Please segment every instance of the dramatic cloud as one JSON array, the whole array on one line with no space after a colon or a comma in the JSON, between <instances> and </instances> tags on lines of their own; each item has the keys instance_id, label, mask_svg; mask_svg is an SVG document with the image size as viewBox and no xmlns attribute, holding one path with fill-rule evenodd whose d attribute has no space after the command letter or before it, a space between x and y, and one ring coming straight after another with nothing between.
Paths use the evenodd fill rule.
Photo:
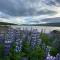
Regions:
<instances>
[{"instance_id":1,"label":"dramatic cloud","mask_svg":"<svg viewBox=\"0 0 60 60\"><path fill-rule=\"evenodd\" d=\"M60 3L60 0L56 0L56 2Z\"/></svg>"},{"instance_id":2,"label":"dramatic cloud","mask_svg":"<svg viewBox=\"0 0 60 60\"><path fill-rule=\"evenodd\" d=\"M45 23L45 21L42 22L43 19L53 18L58 17L60 17L60 0L0 0L0 21L7 22L11 22L19 24L26 24L30 23L31 24L38 23L36 24ZM56 23L58 21L56 18ZM51 19L50 21L52 22ZM47 21L46 20L46 22L47 22Z\"/></svg>"},{"instance_id":3,"label":"dramatic cloud","mask_svg":"<svg viewBox=\"0 0 60 60\"><path fill-rule=\"evenodd\" d=\"M43 19L42 22L54 23L60 23L60 17L54 17L56 18L51 18Z\"/></svg>"}]
</instances>

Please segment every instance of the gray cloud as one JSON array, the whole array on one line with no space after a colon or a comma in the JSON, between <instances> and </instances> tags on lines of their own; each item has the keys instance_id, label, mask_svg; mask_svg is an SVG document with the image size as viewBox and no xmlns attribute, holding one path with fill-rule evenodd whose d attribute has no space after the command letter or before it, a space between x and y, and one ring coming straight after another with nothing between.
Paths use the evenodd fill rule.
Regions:
<instances>
[{"instance_id":1,"label":"gray cloud","mask_svg":"<svg viewBox=\"0 0 60 60\"><path fill-rule=\"evenodd\" d=\"M56 5L55 1L53 0L41 0L48 5L52 6L50 5Z\"/></svg>"},{"instance_id":2,"label":"gray cloud","mask_svg":"<svg viewBox=\"0 0 60 60\"><path fill-rule=\"evenodd\" d=\"M47 12L44 12L44 8L42 11L41 6L38 4L44 1L40 0L0 0L0 11L1 11L9 15L14 16L26 16L37 15L50 14L52 13L53 14L56 12L52 11L47 10ZM53 1L48 1L47 5L48 4L54 4ZM38 9L41 9L41 10L38 11ZM49 12L50 12L50 13L49 14Z\"/></svg>"},{"instance_id":3,"label":"gray cloud","mask_svg":"<svg viewBox=\"0 0 60 60\"><path fill-rule=\"evenodd\" d=\"M56 0L56 2L60 3L60 0Z\"/></svg>"},{"instance_id":4,"label":"gray cloud","mask_svg":"<svg viewBox=\"0 0 60 60\"><path fill-rule=\"evenodd\" d=\"M57 17L53 18L47 18L42 20L42 22L53 23L59 23L60 21L60 17Z\"/></svg>"},{"instance_id":5,"label":"gray cloud","mask_svg":"<svg viewBox=\"0 0 60 60\"><path fill-rule=\"evenodd\" d=\"M3 21L7 21L8 20L8 22L11 22L12 21L13 22L15 21L15 23L17 22L17 23L21 23L22 21L24 23L26 22L26 23L40 23L40 22L60 22L59 20L60 18L51 18L51 19L49 19L47 18L48 16L53 16L57 14L57 11L56 10L54 10L54 7L56 7L58 3L60 5L59 3L60 3L60 0L0 0L0 17ZM24 17L31 17L32 18L20 19L20 18L18 18L16 19L16 17L21 17L24 18ZM44 20L42 20L42 17L44 16ZM39 16L38 18L35 18L35 17ZM32 16L35 16L34 18ZM52 6L53 6L53 7ZM49 8L50 7L50 8ZM52 7L52 8L51 7ZM50 8L51 8L51 9ZM47 15L47 16L46 15ZM46 16L46 17L45 17ZM46 19L45 18L46 18ZM11 20L11 21L10 21ZM13 21L12 20L13 20ZM16 21L15 21L16 20Z\"/></svg>"},{"instance_id":6,"label":"gray cloud","mask_svg":"<svg viewBox=\"0 0 60 60\"><path fill-rule=\"evenodd\" d=\"M9 19L11 16L0 11L0 18L4 18Z\"/></svg>"},{"instance_id":7,"label":"gray cloud","mask_svg":"<svg viewBox=\"0 0 60 60\"><path fill-rule=\"evenodd\" d=\"M45 11L42 10L37 12L40 16L40 14L42 15L45 14L43 15L47 14L49 15L49 14L53 15L58 13L57 12L49 10Z\"/></svg>"}]
</instances>

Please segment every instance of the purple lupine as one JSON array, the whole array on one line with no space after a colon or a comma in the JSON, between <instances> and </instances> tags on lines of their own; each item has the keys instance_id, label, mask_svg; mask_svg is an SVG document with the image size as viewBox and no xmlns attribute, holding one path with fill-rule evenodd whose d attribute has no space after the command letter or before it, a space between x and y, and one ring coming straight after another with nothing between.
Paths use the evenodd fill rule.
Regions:
<instances>
[{"instance_id":1,"label":"purple lupine","mask_svg":"<svg viewBox=\"0 0 60 60\"><path fill-rule=\"evenodd\" d=\"M60 60L60 54L57 54L55 60Z\"/></svg>"},{"instance_id":2,"label":"purple lupine","mask_svg":"<svg viewBox=\"0 0 60 60\"><path fill-rule=\"evenodd\" d=\"M35 47L37 43L38 45L40 40L39 37L39 31L38 33L37 29L33 29L35 30L32 30L31 42L32 47Z\"/></svg>"},{"instance_id":3,"label":"purple lupine","mask_svg":"<svg viewBox=\"0 0 60 60\"><path fill-rule=\"evenodd\" d=\"M9 49L10 49L13 42L15 38L14 34L15 36L14 31L14 29L13 28L9 28L6 34L5 35L5 56L7 52L7 56L9 53ZM9 48L9 46L10 46L10 47Z\"/></svg>"},{"instance_id":4,"label":"purple lupine","mask_svg":"<svg viewBox=\"0 0 60 60\"><path fill-rule=\"evenodd\" d=\"M0 43L4 43L4 38L5 40L4 35L3 33L0 33Z\"/></svg>"},{"instance_id":5,"label":"purple lupine","mask_svg":"<svg viewBox=\"0 0 60 60\"><path fill-rule=\"evenodd\" d=\"M15 31L16 37L15 36L16 40L16 47L15 51L17 52L21 51L22 47L22 41L20 37L20 34L21 30L19 29Z\"/></svg>"}]
</instances>

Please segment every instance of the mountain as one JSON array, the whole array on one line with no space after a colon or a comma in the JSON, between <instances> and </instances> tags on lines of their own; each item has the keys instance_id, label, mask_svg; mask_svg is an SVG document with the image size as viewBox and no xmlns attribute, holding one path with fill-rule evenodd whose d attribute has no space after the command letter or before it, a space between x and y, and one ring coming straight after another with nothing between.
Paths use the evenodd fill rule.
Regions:
<instances>
[{"instance_id":1,"label":"mountain","mask_svg":"<svg viewBox=\"0 0 60 60\"><path fill-rule=\"evenodd\" d=\"M53 26L60 27L60 23L48 23L44 24L21 24L24 26Z\"/></svg>"},{"instance_id":2,"label":"mountain","mask_svg":"<svg viewBox=\"0 0 60 60\"><path fill-rule=\"evenodd\" d=\"M16 25L18 24L10 23L4 22L0 22L0 25Z\"/></svg>"}]
</instances>

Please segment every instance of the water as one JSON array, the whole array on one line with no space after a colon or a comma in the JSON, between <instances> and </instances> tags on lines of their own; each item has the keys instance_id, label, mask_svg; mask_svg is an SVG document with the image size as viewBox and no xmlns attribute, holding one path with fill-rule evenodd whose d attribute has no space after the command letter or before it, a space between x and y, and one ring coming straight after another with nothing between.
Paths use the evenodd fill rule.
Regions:
<instances>
[{"instance_id":1,"label":"water","mask_svg":"<svg viewBox=\"0 0 60 60\"><path fill-rule=\"evenodd\" d=\"M44 32L49 33L51 31L55 30L59 30L60 32L60 27L56 27L48 26L11 26L14 28L26 29L30 30L33 29L38 29L39 32L41 32L42 28Z\"/></svg>"}]
</instances>

